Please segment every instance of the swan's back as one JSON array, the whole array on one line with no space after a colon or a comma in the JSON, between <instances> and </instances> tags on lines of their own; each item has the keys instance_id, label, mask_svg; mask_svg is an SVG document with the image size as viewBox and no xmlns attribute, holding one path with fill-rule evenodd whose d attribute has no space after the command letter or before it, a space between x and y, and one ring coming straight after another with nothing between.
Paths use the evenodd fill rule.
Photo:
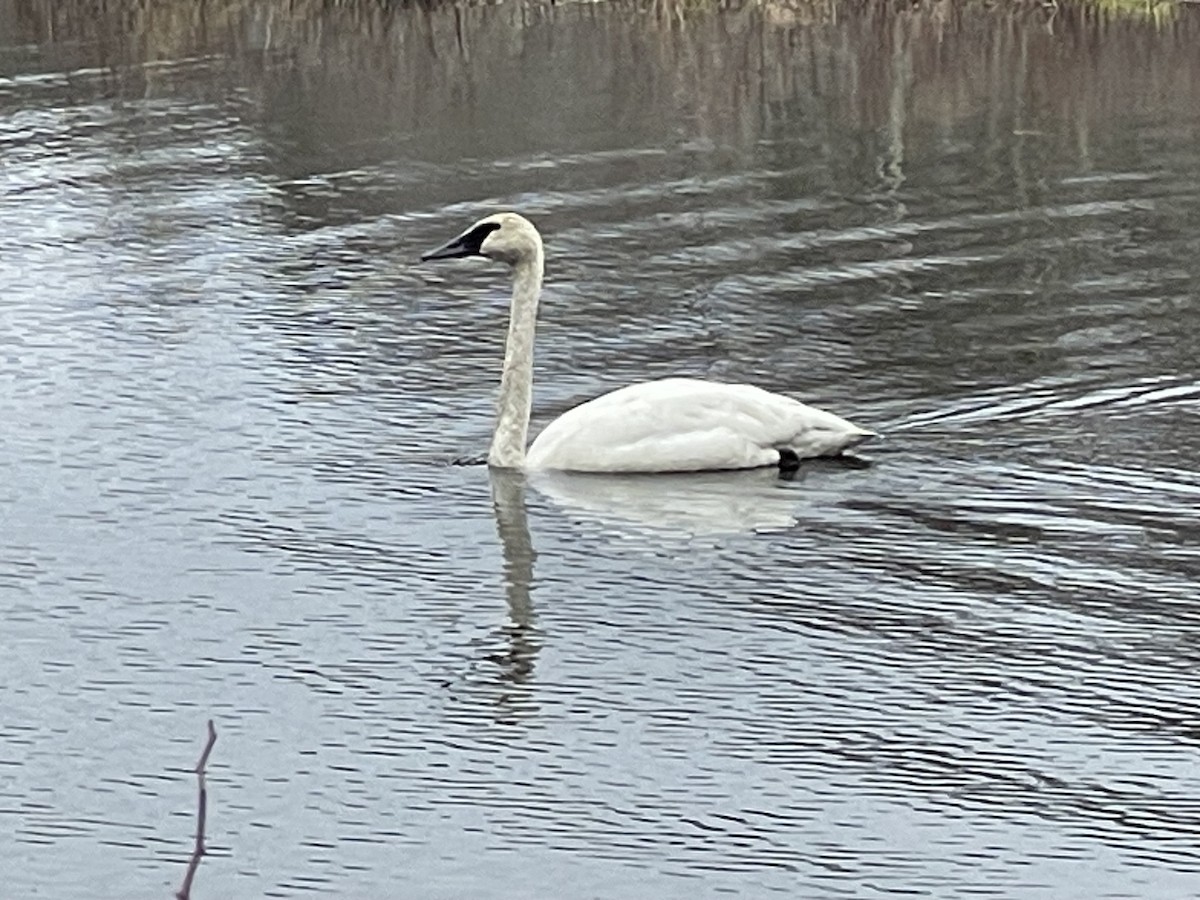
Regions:
<instances>
[{"instance_id":1,"label":"swan's back","mask_svg":"<svg viewBox=\"0 0 1200 900\"><path fill-rule=\"evenodd\" d=\"M750 385L721 383L687 378L668 378L618 389L571 409L546 427L528 450L527 468L590 472L650 472L740 469L779 464L782 448L801 458L836 455L873 435L840 417Z\"/></svg>"}]
</instances>

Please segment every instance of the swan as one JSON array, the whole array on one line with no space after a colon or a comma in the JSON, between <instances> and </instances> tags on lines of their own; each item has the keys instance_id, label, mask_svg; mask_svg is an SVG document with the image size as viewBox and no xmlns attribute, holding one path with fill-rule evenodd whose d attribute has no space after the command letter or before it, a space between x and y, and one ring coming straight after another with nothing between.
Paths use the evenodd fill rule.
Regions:
<instances>
[{"instance_id":1,"label":"swan","mask_svg":"<svg viewBox=\"0 0 1200 900\"><path fill-rule=\"evenodd\" d=\"M673 377L625 386L574 407L549 424L526 449L532 394L532 360L536 318L544 271L544 250L540 233L528 219L510 211L483 217L452 240L422 255L422 261L480 256L505 263L512 269L513 284L510 317L494 432L488 458L489 466L502 469L549 470L602 473L651 473L749 469L772 466L793 467L803 458L837 455L875 435L836 415L804 404L792 398L749 385Z\"/></svg>"}]
</instances>

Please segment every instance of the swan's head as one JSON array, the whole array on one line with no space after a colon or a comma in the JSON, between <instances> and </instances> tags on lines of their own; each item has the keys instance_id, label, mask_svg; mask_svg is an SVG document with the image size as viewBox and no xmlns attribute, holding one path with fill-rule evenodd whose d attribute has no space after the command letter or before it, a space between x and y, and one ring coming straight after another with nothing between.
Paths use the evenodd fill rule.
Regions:
<instances>
[{"instance_id":1,"label":"swan's head","mask_svg":"<svg viewBox=\"0 0 1200 900\"><path fill-rule=\"evenodd\" d=\"M542 252L542 242L538 232L531 222L522 216L511 212L503 212L483 218L446 244L422 255L422 261L475 256L481 256L515 266L525 260L540 259Z\"/></svg>"}]
</instances>

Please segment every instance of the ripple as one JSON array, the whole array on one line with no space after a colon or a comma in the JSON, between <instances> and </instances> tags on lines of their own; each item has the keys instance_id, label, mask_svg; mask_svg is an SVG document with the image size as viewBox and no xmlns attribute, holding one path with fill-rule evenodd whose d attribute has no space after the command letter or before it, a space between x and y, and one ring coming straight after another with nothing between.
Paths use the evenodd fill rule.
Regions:
<instances>
[{"instance_id":1,"label":"ripple","mask_svg":"<svg viewBox=\"0 0 1200 900\"><path fill-rule=\"evenodd\" d=\"M5 151L0 317L1 613L5 624L0 819L10 837L0 874L15 892L160 894L181 875L193 843L196 739L211 716L222 734L209 767L208 852L196 888L215 896L559 896L776 896L1185 897L1197 894L1196 693L1197 475L1195 29L1183 19L1150 32L1058 10L1052 35L1028 9L840 17L816 27L775 8L635 15L617 6L231 9L203 27L187 15L129 19L35 2L14 13L14 46L0 50L0 145ZM844 412L884 432L856 465L813 461L788 480L767 472L646 479L504 474L449 462L486 453L504 336L505 274L489 265L418 266L418 254L495 205L525 208L546 232L549 264L536 371L535 425L611 386L677 373L759 383Z\"/></svg>"}]
</instances>

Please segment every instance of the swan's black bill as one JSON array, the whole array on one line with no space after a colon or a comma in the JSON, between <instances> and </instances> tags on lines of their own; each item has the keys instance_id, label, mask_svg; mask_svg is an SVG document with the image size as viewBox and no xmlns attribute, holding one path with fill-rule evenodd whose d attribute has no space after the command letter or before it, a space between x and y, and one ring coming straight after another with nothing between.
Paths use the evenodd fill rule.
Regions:
<instances>
[{"instance_id":1,"label":"swan's black bill","mask_svg":"<svg viewBox=\"0 0 1200 900\"><path fill-rule=\"evenodd\" d=\"M457 258L480 255L483 242L489 234L501 227L498 223L490 222L480 224L467 231L445 244L420 256L422 261Z\"/></svg>"}]
</instances>

